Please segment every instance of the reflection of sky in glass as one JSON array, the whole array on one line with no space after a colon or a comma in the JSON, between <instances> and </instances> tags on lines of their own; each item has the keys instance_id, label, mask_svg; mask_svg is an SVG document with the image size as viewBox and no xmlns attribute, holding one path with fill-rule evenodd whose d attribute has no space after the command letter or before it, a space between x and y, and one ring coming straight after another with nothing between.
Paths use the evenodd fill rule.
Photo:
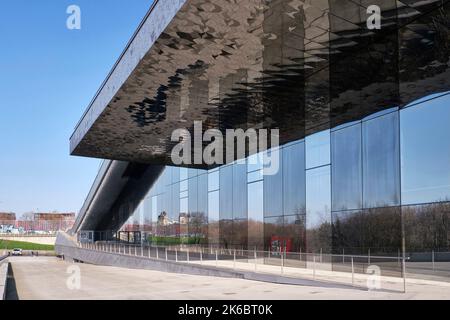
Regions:
<instances>
[{"instance_id":1,"label":"reflection of sky in glass","mask_svg":"<svg viewBox=\"0 0 450 320\"><path fill-rule=\"evenodd\" d=\"M412 204L423 203L446 200L450 200L450 95L447 95L431 100L419 105L407 108L401 111L401 149L402 153L401 157L402 169L402 204Z\"/></svg>"},{"instance_id":2,"label":"reflection of sky in glass","mask_svg":"<svg viewBox=\"0 0 450 320\"><path fill-rule=\"evenodd\" d=\"M153 196L152 199L152 220L155 222L157 222L159 213L158 210L157 201L158 203L158 196Z\"/></svg>"},{"instance_id":3,"label":"reflection of sky in glass","mask_svg":"<svg viewBox=\"0 0 450 320\"><path fill-rule=\"evenodd\" d=\"M326 221L330 221L331 199L331 184L330 165L306 171L306 197L307 227L310 228L315 227Z\"/></svg>"},{"instance_id":4,"label":"reflection of sky in glass","mask_svg":"<svg viewBox=\"0 0 450 320\"><path fill-rule=\"evenodd\" d=\"M220 189L219 188L219 171L217 170L215 171L213 171L209 172L208 177L208 191L212 191Z\"/></svg>"},{"instance_id":5,"label":"reflection of sky in glass","mask_svg":"<svg viewBox=\"0 0 450 320\"><path fill-rule=\"evenodd\" d=\"M305 138L306 148L306 169L308 169L324 165L330 164L330 130L326 130L309 136Z\"/></svg>"},{"instance_id":6,"label":"reflection of sky in glass","mask_svg":"<svg viewBox=\"0 0 450 320\"><path fill-rule=\"evenodd\" d=\"M210 192L208 195L208 220L210 223L219 221L219 191L214 191L216 192Z\"/></svg>"},{"instance_id":7,"label":"reflection of sky in glass","mask_svg":"<svg viewBox=\"0 0 450 320\"><path fill-rule=\"evenodd\" d=\"M181 199L180 200L180 213L188 213L188 198L183 198Z\"/></svg>"},{"instance_id":8,"label":"reflection of sky in glass","mask_svg":"<svg viewBox=\"0 0 450 320\"><path fill-rule=\"evenodd\" d=\"M180 180L184 180L188 178L188 168L180 168Z\"/></svg>"},{"instance_id":9,"label":"reflection of sky in glass","mask_svg":"<svg viewBox=\"0 0 450 320\"><path fill-rule=\"evenodd\" d=\"M449 95L450 93L450 91L446 91L448 92L443 92L431 94L418 99L406 105L405 108L409 107L410 106L425 102L429 100L441 97L444 98L444 96Z\"/></svg>"},{"instance_id":10,"label":"reflection of sky in glass","mask_svg":"<svg viewBox=\"0 0 450 320\"><path fill-rule=\"evenodd\" d=\"M263 181L248 184L248 216L249 220L259 221L263 222Z\"/></svg>"},{"instance_id":11,"label":"reflection of sky in glass","mask_svg":"<svg viewBox=\"0 0 450 320\"><path fill-rule=\"evenodd\" d=\"M247 171L250 172L262 169L263 167L263 158L262 153L258 153L253 155L252 155L247 158Z\"/></svg>"}]
</instances>

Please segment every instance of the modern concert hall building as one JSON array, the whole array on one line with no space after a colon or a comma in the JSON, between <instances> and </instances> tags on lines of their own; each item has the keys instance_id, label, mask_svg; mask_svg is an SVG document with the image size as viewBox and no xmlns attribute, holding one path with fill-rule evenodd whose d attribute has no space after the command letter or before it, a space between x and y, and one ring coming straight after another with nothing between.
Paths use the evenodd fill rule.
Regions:
<instances>
[{"instance_id":1,"label":"modern concert hall building","mask_svg":"<svg viewBox=\"0 0 450 320\"><path fill-rule=\"evenodd\" d=\"M441 0L160 0L155 2L78 124L70 140L71 155L105 159L72 230L81 241L119 241L141 245L177 245L264 250L268 251L342 253L368 255L426 254L450 250L450 2ZM278 129L280 145L279 150L279 171L273 175L263 175L260 153L251 154L222 165L175 165L170 155L176 143L171 138L173 131L182 128L194 133L194 121L202 121L203 130L217 129L224 133L228 129ZM380 29L376 25L376 14L370 5L381 8Z\"/></svg>"}]
</instances>

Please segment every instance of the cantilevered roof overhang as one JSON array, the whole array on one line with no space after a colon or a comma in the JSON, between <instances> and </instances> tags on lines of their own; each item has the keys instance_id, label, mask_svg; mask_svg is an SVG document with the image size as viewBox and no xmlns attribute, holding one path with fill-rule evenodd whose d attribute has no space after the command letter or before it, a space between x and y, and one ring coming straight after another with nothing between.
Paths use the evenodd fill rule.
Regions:
<instances>
[{"instance_id":1,"label":"cantilevered roof overhang","mask_svg":"<svg viewBox=\"0 0 450 320\"><path fill-rule=\"evenodd\" d=\"M435 0L203 0L160 0L155 2L124 52L98 92L77 126L70 141L71 153L75 155L153 164L171 164L170 155L173 144L170 140L173 129L185 128L192 130L194 120L203 120L204 129L215 128L222 130L229 128L279 128L282 143L302 138L307 134L335 126L393 106L401 107L416 99L428 94L450 90L450 8L449 1ZM368 5L378 5L382 11L381 29L367 29Z\"/></svg>"}]
</instances>

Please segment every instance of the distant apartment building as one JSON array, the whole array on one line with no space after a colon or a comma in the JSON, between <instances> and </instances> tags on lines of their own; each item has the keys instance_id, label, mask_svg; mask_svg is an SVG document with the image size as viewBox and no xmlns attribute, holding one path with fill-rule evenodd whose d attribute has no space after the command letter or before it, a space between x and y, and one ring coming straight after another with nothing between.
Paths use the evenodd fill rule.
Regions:
<instances>
[{"instance_id":1,"label":"distant apartment building","mask_svg":"<svg viewBox=\"0 0 450 320\"><path fill-rule=\"evenodd\" d=\"M32 220L25 220L17 221L16 225L18 228L22 227L26 231L48 231L52 232L61 231L66 231L70 229L73 225L75 221L75 213L34 213Z\"/></svg>"},{"instance_id":2,"label":"distant apartment building","mask_svg":"<svg viewBox=\"0 0 450 320\"><path fill-rule=\"evenodd\" d=\"M0 212L0 225L8 226L15 225L16 220L16 216L15 213L8 213Z\"/></svg>"}]
</instances>

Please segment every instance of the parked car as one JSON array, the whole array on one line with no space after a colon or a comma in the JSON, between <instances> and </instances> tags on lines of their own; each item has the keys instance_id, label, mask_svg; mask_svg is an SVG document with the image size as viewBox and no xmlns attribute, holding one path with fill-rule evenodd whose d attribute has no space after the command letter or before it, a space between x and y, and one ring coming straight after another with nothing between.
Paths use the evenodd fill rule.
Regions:
<instances>
[{"instance_id":1,"label":"parked car","mask_svg":"<svg viewBox=\"0 0 450 320\"><path fill-rule=\"evenodd\" d=\"M15 256L22 256L22 249L18 248L14 248L12 251L12 255Z\"/></svg>"}]
</instances>

